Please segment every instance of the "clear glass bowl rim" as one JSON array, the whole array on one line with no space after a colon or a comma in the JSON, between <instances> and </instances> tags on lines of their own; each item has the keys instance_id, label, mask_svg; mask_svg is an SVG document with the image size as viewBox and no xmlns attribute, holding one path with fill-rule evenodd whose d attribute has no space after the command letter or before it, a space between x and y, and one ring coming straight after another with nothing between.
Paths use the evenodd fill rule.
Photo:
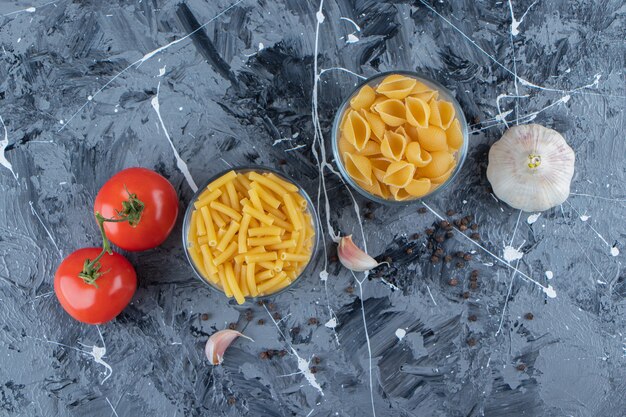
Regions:
<instances>
[{"instance_id":1,"label":"clear glass bowl rim","mask_svg":"<svg viewBox=\"0 0 626 417\"><path fill-rule=\"evenodd\" d=\"M270 294L254 297L246 297L246 302L264 299L275 296L291 288L301 280L302 276L308 273L315 257L318 251L319 237L319 221L315 207L311 199L308 194L300 184L285 174L275 169L260 165L246 165L225 169L212 176L199 187L188 204L184 215L182 231L182 239L186 257L194 272L197 278L210 288L226 297L222 289L216 286L203 277L194 262L189 253L188 246L188 232L192 213L194 210L194 203L209 184L223 175L230 171L241 172L247 172L254 171L262 173L265 172L270 172L295 185L299 188L299 192L307 202L308 209L312 217L315 234L311 256L307 264L298 276L289 285L278 291Z\"/></svg>"},{"instance_id":2,"label":"clear glass bowl rim","mask_svg":"<svg viewBox=\"0 0 626 417\"><path fill-rule=\"evenodd\" d=\"M381 204L395 206L406 206L420 202L423 199L431 197L439 193L455 180L461 170L467 155L469 134L467 121L460 105L452 93L437 81L429 77L413 71L403 70L398 70L379 73L364 80L354 88L350 94L348 94L339 107L335 115L332 127L331 137L333 156L336 164L344 180L361 195L370 200ZM452 103L460 123L463 137L463 146L458 150L457 164L453 172L448 179L436 189L430 193L422 197L401 201L386 199L372 194L359 186L350 176L346 170L338 148L339 125L342 115L349 105L349 102L363 85L370 85L378 80L393 74L405 75L414 78L427 84L439 91L441 96L446 100Z\"/></svg>"}]
</instances>

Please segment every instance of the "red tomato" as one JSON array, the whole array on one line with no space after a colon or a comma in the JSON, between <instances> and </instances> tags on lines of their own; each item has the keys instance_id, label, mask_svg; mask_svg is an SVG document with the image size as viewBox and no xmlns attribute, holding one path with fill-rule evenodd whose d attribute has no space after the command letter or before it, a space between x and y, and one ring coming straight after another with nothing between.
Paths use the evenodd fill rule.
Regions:
<instances>
[{"instance_id":1,"label":"red tomato","mask_svg":"<svg viewBox=\"0 0 626 417\"><path fill-rule=\"evenodd\" d=\"M165 178L153 171L145 168L129 168L119 172L111 178L103 185L95 199L94 212L98 212L106 218L117 218L117 211L122 209L122 203L129 199L129 192L135 195L145 205L140 220L134 227L127 222L105 222L104 227L108 238L117 246L128 251L138 251L155 248L163 243L173 229L178 213L178 200L175 190Z\"/></svg>"},{"instance_id":2,"label":"red tomato","mask_svg":"<svg viewBox=\"0 0 626 417\"><path fill-rule=\"evenodd\" d=\"M127 306L135 292L137 284L136 273L133 267L125 257L116 253L104 255L100 260L102 274L96 281L96 285L88 284L77 275L82 271L85 259L94 260L101 252L102 248L83 248L74 252L64 259L55 273L54 288L58 300L67 313L75 319L88 324L100 324L112 320Z\"/></svg>"}]
</instances>

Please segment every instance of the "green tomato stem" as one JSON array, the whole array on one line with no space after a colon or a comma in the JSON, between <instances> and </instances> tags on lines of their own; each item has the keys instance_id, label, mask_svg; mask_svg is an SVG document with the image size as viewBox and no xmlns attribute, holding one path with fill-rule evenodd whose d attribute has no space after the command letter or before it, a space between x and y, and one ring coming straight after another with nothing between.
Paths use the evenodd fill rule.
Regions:
<instances>
[{"instance_id":1,"label":"green tomato stem","mask_svg":"<svg viewBox=\"0 0 626 417\"><path fill-rule=\"evenodd\" d=\"M106 218L96 211L95 217L102 237L102 251L94 260L86 259L82 270L78 275L86 283L97 287L96 280L105 273L100 271L101 267L100 260L106 253L111 254L113 253L110 242L106 234L104 227L104 222L128 222L134 228L140 221L145 205L142 201L137 198L136 194L130 193L126 187L125 188L129 196L128 200L122 202L122 210L117 210L118 218Z\"/></svg>"}]
</instances>

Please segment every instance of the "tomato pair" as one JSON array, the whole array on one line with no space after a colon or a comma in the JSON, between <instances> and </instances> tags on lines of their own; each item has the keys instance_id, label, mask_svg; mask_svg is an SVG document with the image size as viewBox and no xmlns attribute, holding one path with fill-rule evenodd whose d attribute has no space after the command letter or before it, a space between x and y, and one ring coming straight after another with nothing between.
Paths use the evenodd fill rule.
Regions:
<instances>
[{"instance_id":1,"label":"tomato pair","mask_svg":"<svg viewBox=\"0 0 626 417\"><path fill-rule=\"evenodd\" d=\"M178 213L178 200L175 190L167 180L155 172L144 168L130 168L119 172L106 182L98 193L93 207L103 238L103 248L85 248L77 250L64 259L56 271L54 283L55 292L63 308L75 319L88 324L98 324L106 322L117 316L129 303L136 289L137 283L136 273L133 267L125 257L112 251L109 245L109 240L121 248L130 251L140 251L154 248L163 243L173 229Z\"/></svg>"}]
</instances>

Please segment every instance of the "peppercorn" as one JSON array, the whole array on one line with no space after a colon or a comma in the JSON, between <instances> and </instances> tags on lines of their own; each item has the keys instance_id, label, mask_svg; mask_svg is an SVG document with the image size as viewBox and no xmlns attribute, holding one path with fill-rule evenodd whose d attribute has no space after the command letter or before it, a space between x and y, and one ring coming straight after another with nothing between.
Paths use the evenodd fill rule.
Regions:
<instances>
[{"instance_id":1,"label":"peppercorn","mask_svg":"<svg viewBox=\"0 0 626 417\"><path fill-rule=\"evenodd\" d=\"M478 225L476 224L472 224L471 227L471 229L475 231L478 230Z\"/></svg>"},{"instance_id":2,"label":"peppercorn","mask_svg":"<svg viewBox=\"0 0 626 417\"><path fill-rule=\"evenodd\" d=\"M444 236L443 235L439 235L435 237L435 241L439 243L443 243L445 240Z\"/></svg>"},{"instance_id":3,"label":"peppercorn","mask_svg":"<svg viewBox=\"0 0 626 417\"><path fill-rule=\"evenodd\" d=\"M466 218L462 218L464 219L460 219L462 220L460 221L461 225L466 226L470 223L469 222Z\"/></svg>"},{"instance_id":4,"label":"peppercorn","mask_svg":"<svg viewBox=\"0 0 626 417\"><path fill-rule=\"evenodd\" d=\"M447 254L444 258L444 260L446 263L450 263L452 259L452 256L448 255Z\"/></svg>"},{"instance_id":5,"label":"peppercorn","mask_svg":"<svg viewBox=\"0 0 626 417\"><path fill-rule=\"evenodd\" d=\"M264 301L263 300L259 300L255 303L259 306L263 306L264 305Z\"/></svg>"},{"instance_id":6,"label":"peppercorn","mask_svg":"<svg viewBox=\"0 0 626 417\"><path fill-rule=\"evenodd\" d=\"M455 253L455 256L459 258L463 258L464 254L464 253L459 251Z\"/></svg>"},{"instance_id":7,"label":"peppercorn","mask_svg":"<svg viewBox=\"0 0 626 417\"><path fill-rule=\"evenodd\" d=\"M284 350L280 350L278 353L278 356L281 357L283 357L287 355L287 351L283 349Z\"/></svg>"},{"instance_id":8,"label":"peppercorn","mask_svg":"<svg viewBox=\"0 0 626 417\"><path fill-rule=\"evenodd\" d=\"M434 232L434 230L430 228L427 228L425 231L425 233L429 236L433 234Z\"/></svg>"},{"instance_id":9,"label":"peppercorn","mask_svg":"<svg viewBox=\"0 0 626 417\"><path fill-rule=\"evenodd\" d=\"M478 284L477 281L471 281L470 284L470 289L474 290L478 288Z\"/></svg>"},{"instance_id":10,"label":"peppercorn","mask_svg":"<svg viewBox=\"0 0 626 417\"><path fill-rule=\"evenodd\" d=\"M209 319L209 315L207 313L203 313L201 316L201 320L206 321Z\"/></svg>"},{"instance_id":11,"label":"peppercorn","mask_svg":"<svg viewBox=\"0 0 626 417\"><path fill-rule=\"evenodd\" d=\"M350 286L345 289L345 290L348 294L352 294L354 291L354 287Z\"/></svg>"},{"instance_id":12,"label":"peppercorn","mask_svg":"<svg viewBox=\"0 0 626 417\"><path fill-rule=\"evenodd\" d=\"M448 216L452 216L456 214L454 210L450 209L448 211L447 209L446 215Z\"/></svg>"},{"instance_id":13,"label":"peppercorn","mask_svg":"<svg viewBox=\"0 0 626 417\"><path fill-rule=\"evenodd\" d=\"M470 275L470 279L472 280L476 280L478 278L479 272L478 270L472 270Z\"/></svg>"},{"instance_id":14,"label":"peppercorn","mask_svg":"<svg viewBox=\"0 0 626 417\"><path fill-rule=\"evenodd\" d=\"M525 371L526 369L526 365L522 363L521 363L517 365L516 368L519 371Z\"/></svg>"},{"instance_id":15,"label":"peppercorn","mask_svg":"<svg viewBox=\"0 0 626 417\"><path fill-rule=\"evenodd\" d=\"M427 209L425 207L421 207L417 209L418 213L423 214L427 213Z\"/></svg>"},{"instance_id":16,"label":"peppercorn","mask_svg":"<svg viewBox=\"0 0 626 417\"><path fill-rule=\"evenodd\" d=\"M420 234L418 233L414 233L411 238L413 239L411 240L416 240L420 238Z\"/></svg>"},{"instance_id":17,"label":"peppercorn","mask_svg":"<svg viewBox=\"0 0 626 417\"><path fill-rule=\"evenodd\" d=\"M472 221L473 219L473 215L470 214L470 215L465 216L464 218L468 223Z\"/></svg>"},{"instance_id":18,"label":"peppercorn","mask_svg":"<svg viewBox=\"0 0 626 417\"><path fill-rule=\"evenodd\" d=\"M443 256L444 252L442 248L437 248L434 253L435 255L440 257Z\"/></svg>"},{"instance_id":19,"label":"peppercorn","mask_svg":"<svg viewBox=\"0 0 626 417\"><path fill-rule=\"evenodd\" d=\"M268 305L268 309L271 311L275 310L276 309L276 305L274 303L270 302Z\"/></svg>"},{"instance_id":20,"label":"peppercorn","mask_svg":"<svg viewBox=\"0 0 626 417\"><path fill-rule=\"evenodd\" d=\"M434 255L432 256L431 257L431 263L435 264L439 262L440 261L439 257L438 257Z\"/></svg>"},{"instance_id":21,"label":"peppercorn","mask_svg":"<svg viewBox=\"0 0 626 417\"><path fill-rule=\"evenodd\" d=\"M534 316L533 313L528 312L528 313L525 314L524 318L527 320L533 320Z\"/></svg>"},{"instance_id":22,"label":"peppercorn","mask_svg":"<svg viewBox=\"0 0 626 417\"><path fill-rule=\"evenodd\" d=\"M475 315L470 315L469 317L468 315L468 320L473 322L477 321L477 316Z\"/></svg>"},{"instance_id":23,"label":"peppercorn","mask_svg":"<svg viewBox=\"0 0 626 417\"><path fill-rule=\"evenodd\" d=\"M443 228L449 227L450 223L447 221L444 220L439 223L439 225L442 229Z\"/></svg>"},{"instance_id":24,"label":"peppercorn","mask_svg":"<svg viewBox=\"0 0 626 417\"><path fill-rule=\"evenodd\" d=\"M312 362L317 365L320 364L321 360L319 357L315 356L312 358Z\"/></svg>"},{"instance_id":25,"label":"peppercorn","mask_svg":"<svg viewBox=\"0 0 626 417\"><path fill-rule=\"evenodd\" d=\"M460 261L458 261L455 265L456 268L460 269L464 267L465 266L464 262Z\"/></svg>"},{"instance_id":26,"label":"peppercorn","mask_svg":"<svg viewBox=\"0 0 626 417\"><path fill-rule=\"evenodd\" d=\"M462 298L467 299L470 297L470 293L467 291L466 291L462 293Z\"/></svg>"},{"instance_id":27,"label":"peppercorn","mask_svg":"<svg viewBox=\"0 0 626 417\"><path fill-rule=\"evenodd\" d=\"M462 231L466 231L468 229L467 226L462 224L463 225L459 226L459 230Z\"/></svg>"},{"instance_id":28,"label":"peppercorn","mask_svg":"<svg viewBox=\"0 0 626 417\"><path fill-rule=\"evenodd\" d=\"M472 347L476 345L477 342L476 341L474 338L468 338L467 341L468 346Z\"/></svg>"},{"instance_id":29,"label":"peppercorn","mask_svg":"<svg viewBox=\"0 0 626 417\"><path fill-rule=\"evenodd\" d=\"M291 333L295 334L299 334L300 332L300 327L296 327L298 326L291 328Z\"/></svg>"},{"instance_id":30,"label":"peppercorn","mask_svg":"<svg viewBox=\"0 0 626 417\"><path fill-rule=\"evenodd\" d=\"M406 254L409 255L413 254L413 249L411 248L407 248L405 251Z\"/></svg>"},{"instance_id":31,"label":"peppercorn","mask_svg":"<svg viewBox=\"0 0 626 417\"><path fill-rule=\"evenodd\" d=\"M478 233L472 233L470 236L471 239L476 240L480 240L480 234Z\"/></svg>"},{"instance_id":32,"label":"peppercorn","mask_svg":"<svg viewBox=\"0 0 626 417\"><path fill-rule=\"evenodd\" d=\"M310 319L309 317L308 324L311 325L317 325L319 322L317 318L313 317L311 317Z\"/></svg>"},{"instance_id":33,"label":"peppercorn","mask_svg":"<svg viewBox=\"0 0 626 417\"><path fill-rule=\"evenodd\" d=\"M228 328L231 330L235 330L237 326L237 324L235 323L229 323Z\"/></svg>"},{"instance_id":34,"label":"peppercorn","mask_svg":"<svg viewBox=\"0 0 626 417\"><path fill-rule=\"evenodd\" d=\"M269 359L269 355L267 351L262 351L260 354L260 358L264 360L267 359Z\"/></svg>"},{"instance_id":35,"label":"peppercorn","mask_svg":"<svg viewBox=\"0 0 626 417\"><path fill-rule=\"evenodd\" d=\"M312 374L318 373L317 372L317 367L315 366L311 366L309 369Z\"/></svg>"},{"instance_id":36,"label":"peppercorn","mask_svg":"<svg viewBox=\"0 0 626 417\"><path fill-rule=\"evenodd\" d=\"M276 320L281 320L282 317L280 313L276 312L273 314L273 318Z\"/></svg>"},{"instance_id":37,"label":"peppercorn","mask_svg":"<svg viewBox=\"0 0 626 417\"><path fill-rule=\"evenodd\" d=\"M257 322L258 325L264 325L265 321L264 319L259 319Z\"/></svg>"},{"instance_id":38,"label":"peppercorn","mask_svg":"<svg viewBox=\"0 0 626 417\"><path fill-rule=\"evenodd\" d=\"M454 236L453 232L449 231L447 231L445 235L446 239L449 239L453 237Z\"/></svg>"},{"instance_id":39,"label":"peppercorn","mask_svg":"<svg viewBox=\"0 0 626 417\"><path fill-rule=\"evenodd\" d=\"M472 255L468 253L466 253L463 257L464 260L467 261L471 261L472 259Z\"/></svg>"},{"instance_id":40,"label":"peppercorn","mask_svg":"<svg viewBox=\"0 0 626 417\"><path fill-rule=\"evenodd\" d=\"M232 406L233 405L236 403L236 398L233 396L229 396L227 401L228 405Z\"/></svg>"},{"instance_id":41,"label":"peppercorn","mask_svg":"<svg viewBox=\"0 0 626 417\"><path fill-rule=\"evenodd\" d=\"M448 283L449 286L453 286L453 287L458 285L459 282L457 278L453 278L449 280Z\"/></svg>"},{"instance_id":42,"label":"peppercorn","mask_svg":"<svg viewBox=\"0 0 626 417\"><path fill-rule=\"evenodd\" d=\"M369 211L366 214L365 212L365 217L369 220L371 220L375 218L374 213Z\"/></svg>"}]
</instances>

